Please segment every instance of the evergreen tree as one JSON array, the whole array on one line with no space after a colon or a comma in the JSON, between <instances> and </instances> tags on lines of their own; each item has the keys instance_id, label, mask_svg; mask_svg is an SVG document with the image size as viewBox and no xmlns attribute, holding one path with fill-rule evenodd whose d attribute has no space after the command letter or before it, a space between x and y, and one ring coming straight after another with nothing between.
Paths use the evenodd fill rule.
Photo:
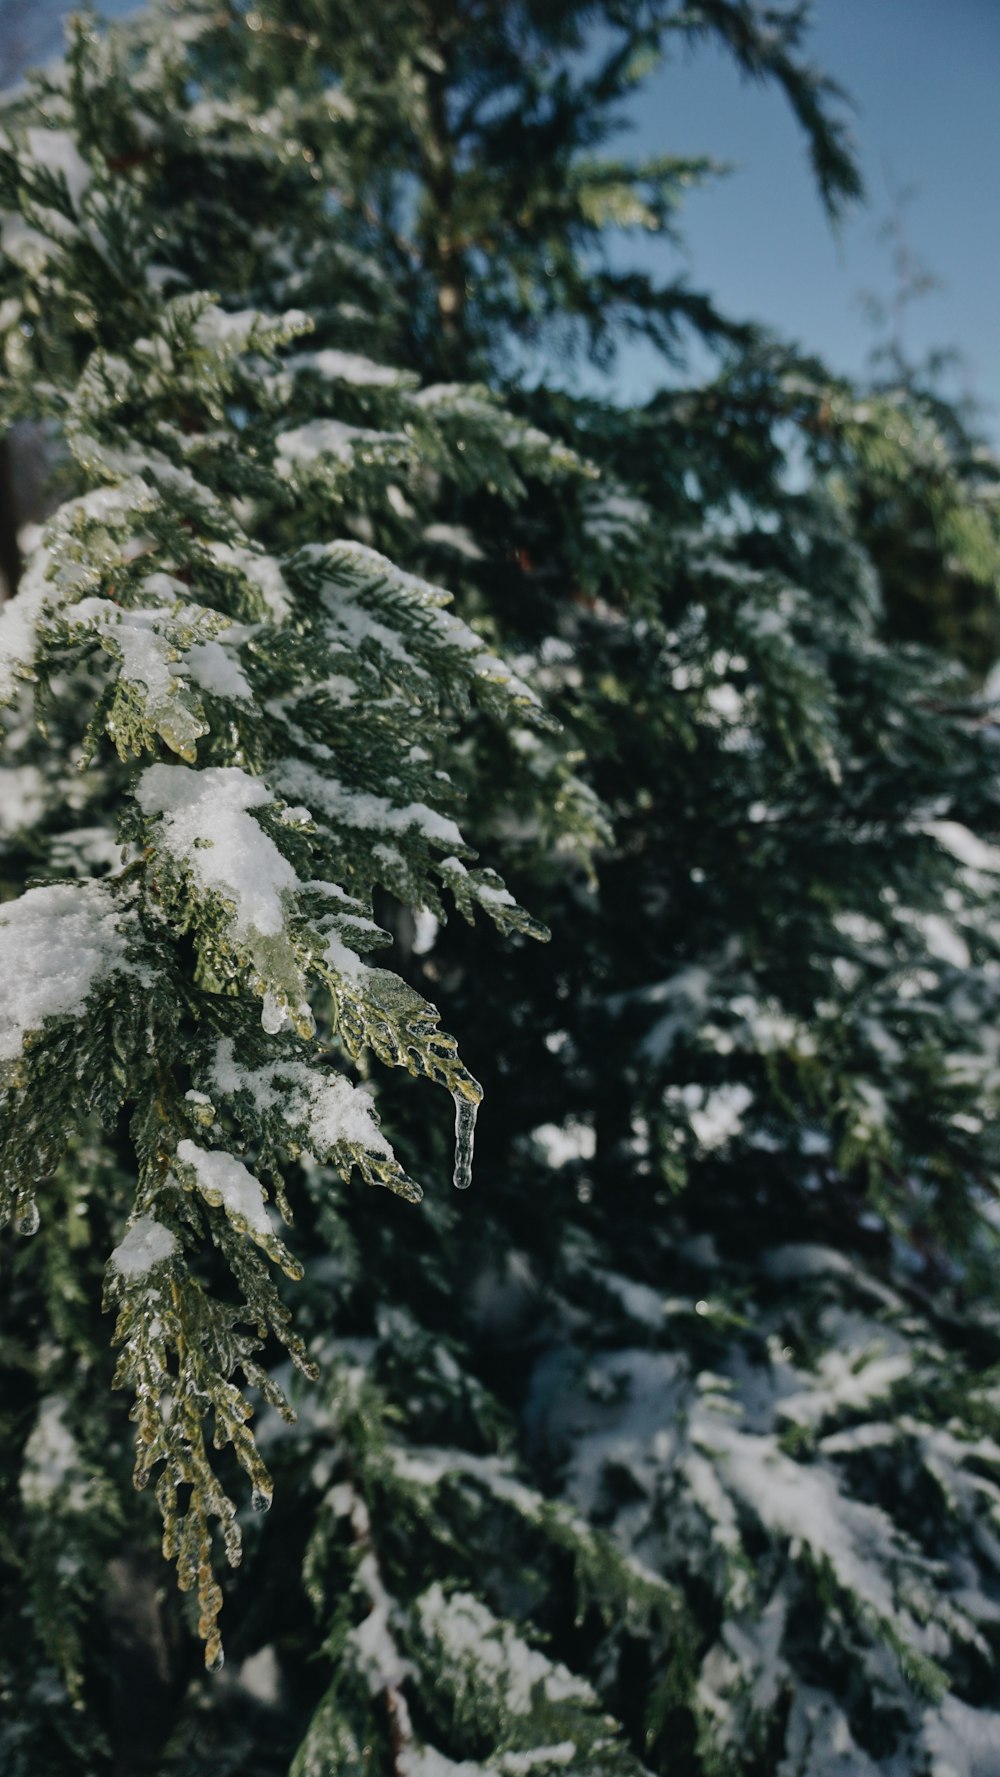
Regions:
<instances>
[{"instance_id":1,"label":"evergreen tree","mask_svg":"<svg viewBox=\"0 0 1000 1777\"><path fill-rule=\"evenodd\" d=\"M608 224L659 226L702 161L633 166L603 154L619 100L677 34L717 34L749 74L779 80L801 117L828 203L857 188L829 86L801 60L804 14L728 2L690 8L399 2L370 17L273 0L253 12L190 4L106 41L81 26L66 64L7 107L3 223L7 417L46 412L66 442L65 496L2 626L11 704L4 776L9 1091L4 1138L14 1217L38 1234L8 1254L5 1563L22 1605L5 1630L6 1768L327 1773L741 1773L986 1772L996 1738L998 1432L995 1292L996 740L955 667L879 641L881 585L863 500L917 492L939 548L982 584L997 579L995 515L931 411L892 391L858 393L679 289L611 275L598 254ZM600 353L631 325L676 355L689 325L721 342L720 375L628 413L508 380L524 341L581 335ZM210 1661L222 1584L235 1675L199 1675L151 1556L153 1515L128 1487L132 1451L96 1308L107 1253L123 1383L136 1387L140 1480L157 1464L167 1547L200 1597ZM407 1073L441 1080L468 1106L479 1090L435 1025L433 997L488 1087L473 1198L402 1199L451 1170L444 1129ZM554 932L540 964L531 923L489 871L473 871L453 820L463 790L462 830ZM238 1573L212 1574L210 1515L245 1555ZM465 915L482 906L510 935L443 923L442 885ZM380 916L403 979L364 962ZM285 1245L264 1205L259 1173L298 1222ZM239 1515L235 1461L273 1513ZM595 26L612 37L596 73L580 61ZM252 1444L236 1371L263 1406ZM260 1252L302 1280L275 1291ZM205 1456L207 1415L232 1453Z\"/></svg>"}]
</instances>

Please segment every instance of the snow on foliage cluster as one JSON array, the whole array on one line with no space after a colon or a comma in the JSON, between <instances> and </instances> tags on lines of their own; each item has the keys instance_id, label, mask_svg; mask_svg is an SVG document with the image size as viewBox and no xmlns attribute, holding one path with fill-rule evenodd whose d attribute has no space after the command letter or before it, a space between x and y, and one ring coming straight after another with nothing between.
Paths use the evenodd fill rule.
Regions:
<instances>
[{"instance_id":1,"label":"snow on foliage cluster","mask_svg":"<svg viewBox=\"0 0 1000 1777\"><path fill-rule=\"evenodd\" d=\"M16 1065L26 1043L42 1058L24 1089L37 1155L21 1137L3 1208L25 1233L39 1225L33 1189L91 1111L108 1127L132 1107L137 1184L107 1270L108 1299L118 1307L119 1380L139 1391L137 1480L162 1463L161 1504L182 1587L196 1586L209 1661L217 1660L219 1592L209 1562L210 1519L220 1519L231 1560L239 1557L239 1526L204 1451L203 1415L213 1408L217 1443L232 1443L260 1498L271 1494L232 1369L277 1399L251 1354L267 1327L311 1370L270 1281L265 1260L302 1272L276 1230L290 1209L277 1168L299 1154L418 1197L379 1128L372 1101L342 1071L366 1052L447 1086L469 1124L480 1093L428 1002L363 955L386 937L372 918L372 894L382 886L443 919L446 884L469 920L480 907L505 928L533 929L493 873L470 870L447 768L450 726L476 693L500 720L541 719L535 696L448 607L450 595L338 532L344 507L383 500L431 439L439 474L467 474L449 431L464 395L441 391L425 413L413 377L316 338L316 349L287 350L315 328L301 306L276 315L197 292L169 261L188 250L180 217L166 227L148 155L167 171L180 143L152 121L136 158L114 151L115 102L96 126L84 120L102 83L119 98L124 67L81 25L75 39L76 85L44 82L14 100L0 146L7 403L59 419L77 484L32 546L19 593L0 613L0 694L12 712L0 790L9 844L40 813L34 876L60 875L72 831L105 834L121 866L90 882L86 859L115 855L87 840L72 879L27 889L0 916L2 1060ZM473 419L484 459L553 458L553 448L481 398ZM196 1258L208 1240L222 1250L253 1332L226 1333L233 1312L198 1280ZM58 1056L71 1053L76 1110L60 1102ZM93 265L115 274L97 309L88 307ZM143 116L147 64L132 92L130 125ZM30 716L50 710L50 741L31 737ZM169 1273L174 1307L151 1313ZM132 1007L112 1015L112 989ZM339 1053L321 1055L317 1028Z\"/></svg>"}]
</instances>

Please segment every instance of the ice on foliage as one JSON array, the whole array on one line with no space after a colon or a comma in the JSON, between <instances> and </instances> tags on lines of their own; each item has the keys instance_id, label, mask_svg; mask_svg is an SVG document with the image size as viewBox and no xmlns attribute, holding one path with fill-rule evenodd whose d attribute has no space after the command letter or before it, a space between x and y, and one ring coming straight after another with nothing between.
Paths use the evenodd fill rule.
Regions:
<instances>
[{"instance_id":1,"label":"ice on foliage","mask_svg":"<svg viewBox=\"0 0 1000 1777\"><path fill-rule=\"evenodd\" d=\"M833 914L832 923L837 930L860 946L867 946L877 943L885 937L885 928L883 924L857 911L846 909Z\"/></svg>"},{"instance_id":2,"label":"ice on foliage","mask_svg":"<svg viewBox=\"0 0 1000 1777\"><path fill-rule=\"evenodd\" d=\"M577 1753L576 1742L566 1740L550 1745L523 1751L509 1751L500 1755L496 1767L506 1777L525 1777L540 1766L570 1766Z\"/></svg>"},{"instance_id":3,"label":"ice on foliage","mask_svg":"<svg viewBox=\"0 0 1000 1777\"><path fill-rule=\"evenodd\" d=\"M363 979L368 967L354 951L335 932L328 935L323 955L323 961L345 980L357 983Z\"/></svg>"},{"instance_id":4,"label":"ice on foliage","mask_svg":"<svg viewBox=\"0 0 1000 1777\"><path fill-rule=\"evenodd\" d=\"M685 1386L680 1359L670 1352L628 1349L601 1354L585 1372L585 1393L575 1393L558 1352L549 1367L544 1359L534 1378L528 1418L544 1420L544 1437L557 1440L568 1432L572 1438L572 1451L567 1470L567 1491L577 1509L589 1520L600 1510L607 1469L627 1469L641 1494L651 1493L659 1470L675 1449L674 1425Z\"/></svg>"},{"instance_id":5,"label":"ice on foliage","mask_svg":"<svg viewBox=\"0 0 1000 1777\"><path fill-rule=\"evenodd\" d=\"M801 1682L793 1688L784 1740L786 1753L775 1771L775 1777L914 1777L912 1762L873 1760L856 1740L844 1709L826 1693Z\"/></svg>"},{"instance_id":6,"label":"ice on foliage","mask_svg":"<svg viewBox=\"0 0 1000 1777\"><path fill-rule=\"evenodd\" d=\"M135 475L113 485L99 486L62 504L51 522L64 531L80 517L104 525L116 531L135 523L140 517L155 508L157 502L155 495L141 476ZM188 591L180 582L182 595Z\"/></svg>"},{"instance_id":7,"label":"ice on foliage","mask_svg":"<svg viewBox=\"0 0 1000 1777\"><path fill-rule=\"evenodd\" d=\"M740 1023L737 1032L743 1044L763 1054L771 1054L777 1051L794 1047L801 1054L812 1054L815 1049L815 1038L803 1023L786 1012L777 1000L770 999L761 1001L751 994L739 994L731 999L729 1010Z\"/></svg>"},{"instance_id":8,"label":"ice on foliage","mask_svg":"<svg viewBox=\"0 0 1000 1777\"><path fill-rule=\"evenodd\" d=\"M477 880L474 890L477 900L485 906L516 906L515 898L506 887L493 885ZM463 861L453 856L442 859L440 865L441 871L462 876L469 875Z\"/></svg>"},{"instance_id":9,"label":"ice on foliage","mask_svg":"<svg viewBox=\"0 0 1000 1777\"><path fill-rule=\"evenodd\" d=\"M554 1768L569 1767L577 1754L577 1743L567 1740L552 1745L495 1754L487 1765L464 1759L456 1762L429 1746L407 1746L399 1751L396 1760L399 1777L497 1777L530 1777L541 1770L547 1775Z\"/></svg>"},{"instance_id":10,"label":"ice on foliage","mask_svg":"<svg viewBox=\"0 0 1000 1777\"><path fill-rule=\"evenodd\" d=\"M698 1703L705 1716L713 1718L718 1742L729 1743L741 1732L741 1716L732 1709L732 1691L752 1687L754 1712L764 1717L779 1701L787 1680L788 1668L780 1653L789 1610L787 1594L779 1587L753 1621L731 1617L724 1625L719 1639L710 1649L702 1665L697 1687Z\"/></svg>"},{"instance_id":11,"label":"ice on foliage","mask_svg":"<svg viewBox=\"0 0 1000 1777\"><path fill-rule=\"evenodd\" d=\"M415 955L421 956L429 954L433 950L440 928L440 923L436 916L425 907L417 908L414 918L414 933L412 948Z\"/></svg>"},{"instance_id":12,"label":"ice on foliage","mask_svg":"<svg viewBox=\"0 0 1000 1777\"><path fill-rule=\"evenodd\" d=\"M389 1628L392 1606L390 1597L382 1582L374 1554L363 1555L357 1571L357 1581L371 1599L371 1608L365 1619L354 1631L352 1637L361 1670L365 1673L373 1695L389 1686L395 1687L403 1683L413 1672L412 1664L400 1655Z\"/></svg>"},{"instance_id":13,"label":"ice on foliage","mask_svg":"<svg viewBox=\"0 0 1000 1777\"><path fill-rule=\"evenodd\" d=\"M295 871L249 811L272 803L273 795L265 782L236 767L213 767L201 770L158 764L147 768L137 779L136 798L146 815L162 816L159 839L165 850L186 867L202 891L219 894L232 904L238 933L276 935L284 930L284 896L299 886Z\"/></svg>"},{"instance_id":14,"label":"ice on foliage","mask_svg":"<svg viewBox=\"0 0 1000 1777\"><path fill-rule=\"evenodd\" d=\"M745 717L747 706L747 699L732 683L722 683L708 686L705 692L705 704L709 711L723 722L734 723L741 721Z\"/></svg>"},{"instance_id":15,"label":"ice on foliage","mask_svg":"<svg viewBox=\"0 0 1000 1777\"><path fill-rule=\"evenodd\" d=\"M146 1275L157 1265L174 1255L178 1248L177 1236L151 1216L144 1215L137 1218L110 1256L110 1263L120 1275L130 1280Z\"/></svg>"},{"instance_id":16,"label":"ice on foliage","mask_svg":"<svg viewBox=\"0 0 1000 1777\"><path fill-rule=\"evenodd\" d=\"M231 1218L242 1220L254 1234L267 1237L272 1233L261 1184L238 1159L223 1150L205 1150L188 1138L178 1143L177 1156L180 1163L194 1170L200 1188L210 1201L217 1198Z\"/></svg>"},{"instance_id":17,"label":"ice on foliage","mask_svg":"<svg viewBox=\"0 0 1000 1777\"><path fill-rule=\"evenodd\" d=\"M816 1244L790 1243L771 1248L763 1255L762 1268L764 1275L778 1281L793 1281L830 1274L846 1277L851 1275L853 1267L846 1255L835 1248Z\"/></svg>"},{"instance_id":18,"label":"ice on foliage","mask_svg":"<svg viewBox=\"0 0 1000 1777\"><path fill-rule=\"evenodd\" d=\"M904 925L908 925L919 932L930 956L960 970L968 969L972 960L967 942L953 923L937 913L928 913L909 908L897 907L895 916Z\"/></svg>"},{"instance_id":19,"label":"ice on foliage","mask_svg":"<svg viewBox=\"0 0 1000 1777\"><path fill-rule=\"evenodd\" d=\"M134 917L123 910L106 887L96 884L60 884L29 889L18 899L0 906L0 1059L11 1060L20 1053L25 1034L39 1030L48 1018L80 1017L94 988L114 973L130 969L125 936Z\"/></svg>"},{"instance_id":20,"label":"ice on foliage","mask_svg":"<svg viewBox=\"0 0 1000 1777\"><path fill-rule=\"evenodd\" d=\"M863 1132L875 1132L887 1127L890 1119L889 1105L885 1092L873 1082L863 1079L857 1079L854 1083L855 1098L854 1113L855 1128Z\"/></svg>"}]
</instances>

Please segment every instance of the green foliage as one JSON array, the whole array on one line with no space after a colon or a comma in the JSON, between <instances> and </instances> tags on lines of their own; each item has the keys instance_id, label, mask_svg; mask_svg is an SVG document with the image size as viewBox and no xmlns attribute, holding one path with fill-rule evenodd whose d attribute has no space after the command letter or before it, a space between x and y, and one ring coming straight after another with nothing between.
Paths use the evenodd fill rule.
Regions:
<instances>
[{"instance_id":1,"label":"green foliage","mask_svg":"<svg viewBox=\"0 0 1000 1777\"><path fill-rule=\"evenodd\" d=\"M290 1411L255 1353L274 1334L306 1374L315 1375L265 1262L299 1279L303 1268L274 1230L262 1185L241 1156L269 1167L276 1204L291 1219L279 1166L305 1152L418 1200L361 1094L314 1040L318 1033L360 1068L367 1054L445 1085L471 1118L480 1094L430 1004L392 973L362 959L384 936L370 915L377 884L444 911L432 876L454 890L466 919L485 907L505 929L540 933L491 871L466 871L446 764L449 730L474 691L502 719L534 720L538 702L447 608L448 595L354 541L303 540L303 519L320 500L328 522L355 481L367 502L386 498L389 475L424 461L420 436L434 437L426 471L443 478L465 442L449 436L462 393L442 391L425 420L413 379L363 370L391 391L386 426L360 428L337 416L337 396L286 349L312 327L301 310L274 320L255 309L226 310L205 293L170 293L151 252L168 254L149 137L137 161L116 151L133 92L118 52L78 26L66 84L15 103L0 174L22 251L6 261L9 355L8 412L37 398L61 426L77 490L48 524L5 625L4 685L15 751L32 707L61 706L61 743L23 741L52 807L30 886L7 907L1 929L21 981L5 1012L4 1213L27 1235L39 1226L36 1196L81 1124L95 1115L121 1161L131 1149L137 1184L116 1203L127 1229L108 1262L107 1301L118 1309L116 1383L136 1395L136 1486L158 1473L165 1548L184 1590L196 1589L207 1661L221 1661L211 1522L218 1519L230 1563L241 1556L236 1510L205 1449L232 1449L263 1508L272 1485L249 1428L248 1387L279 1411ZM476 396L475 460L455 471L465 486L487 471L502 433L507 463L544 460L548 445ZM62 834L82 806L106 853L121 844L123 868L97 882L59 881ZM82 797L68 788L81 765L87 776Z\"/></svg>"},{"instance_id":2,"label":"green foliage","mask_svg":"<svg viewBox=\"0 0 1000 1777\"><path fill-rule=\"evenodd\" d=\"M4 414L44 414L64 442L64 495L2 625L7 668L1 939L23 972L0 1043L9 1078L0 1134L11 1213L35 1239L10 1243L2 1351L10 1374L1 1559L24 1604L0 1643L1 1682L19 1706L0 1743L13 1777L127 1761L165 1777L475 1777L481 1772L843 1777L984 1761L996 1736L998 1439L996 1314L998 785L994 729L957 665L887 640L894 576L919 592L908 514L918 509L931 560L993 595L999 562L990 464L971 465L960 424L913 389L857 390L681 289L610 271L600 252L608 227L675 228L678 198L712 163L684 155L637 167L607 149L619 105L671 45L707 37L787 93L831 207L858 189L831 85L807 64L800 7L539 4L219 7L214 0L153 15L106 39L77 26L67 63L9 101L2 161ZM688 325L716 343L717 371L628 412L500 377L529 341L582 341L600 356L631 326L677 357ZM453 1164L428 1078L454 1094L464 1184L480 1074L487 1082L472 1199L430 1188ZM128 1481L155 1480L184 1602L156 1593L156 1520ZM128 1430L98 1309L103 1278L136 1427ZM200 1625L212 1663L227 1600L227 1671L199 1672L183 1625ZM136 1725L112 1679L134 1659L149 1721ZM121 1543L123 1570L108 1592L102 1568Z\"/></svg>"}]
</instances>

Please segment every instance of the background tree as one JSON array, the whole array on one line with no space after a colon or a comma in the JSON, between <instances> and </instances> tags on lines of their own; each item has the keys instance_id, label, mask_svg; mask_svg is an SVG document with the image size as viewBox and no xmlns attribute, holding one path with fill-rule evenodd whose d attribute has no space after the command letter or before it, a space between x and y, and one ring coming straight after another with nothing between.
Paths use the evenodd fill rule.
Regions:
<instances>
[{"instance_id":1,"label":"background tree","mask_svg":"<svg viewBox=\"0 0 1000 1777\"><path fill-rule=\"evenodd\" d=\"M855 186L827 85L802 62L803 14L752 8L421 7L414 2L362 21L330 8L197 9L140 27L108 53L84 32L61 79L22 102L8 201L50 247L8 276L11 412L75 381L115 314L96 279L81 215L39 192L29 127L72 132L99 178L153 220L157 304L212 289L241 344L247 305L309 312L315 333L271 368L231 353L218 399L242 446L227 455L199 417L207 358L147 421L127 381L101 426L153 424L168 461L210 463L244 533L280 556L340 530L403 568L454 587L460 609L564 719L564 737L467 715L446 767L470 794L462 826L555 934L543 965L516 933L505 950L449 923L424 861L381 828L350 851L400 939L407 902L427 910L396 953L412 981L437 1001L487 1088L473 1200L432 1191L418 1213L301 1159L295 1251L306 1261L294 1322L324 1374L291 1428L265 1413L257 1439L278 1486L265 1531L248 1519L243 1567L226 1581L232 1679L201 1679L149 1564L150 1518L128 1497L125 1427L98 1387L107 1339L83 1280L101 1269L126 1201L120 1155L75 1154L57 1189L94 1204L81 1241L70 1213L16 1257L6 1346L23 1377L7 1437L27 1525L6 1553L33 1586L3 1655L22 1698L8 1756L33 1773L70 1756L137 1767L133 1728L104 1690L127 1642L160 1673L165 1748L146 1746L152 1769L274 1771L316 1772L577 1771L926 1771L988 1755L996 1637L993 1257L996 790L994 744L955 667L878 641L881 587L857 526L863 489L920 486L938 542L984 582L996 577L995 518L926 409L896 393L857 392L681 290L614 278L598 255L608 222L661 223L696 162L633 169L602 151L641 54L714 30L751 74L778 79L801 115L828 202ZM301 747L344 746L375 797L393 770L371 740L397 656L383 635L394 577L361 595L370 624L340 637L344 658L324 663L309 626L265 707ZM607 351L619 326L642 326L673 352L699 323L721 346L719 375L628 413L509 382L523 344L549 329ZM382 1125L421 1178L448 1177L450 1135L400 1075L380 1082ZM10 757L22 798L58 763L40 834L50 873L81 820L62 773L69 737ZM101 1605L99 1567L119 1521L129 1525L127 1562ZM426 382L443 374L501 380L518 424L501 419L486 390ZM262 1093L244 1125L248 1164L271 1153ZM9 881L41 872L14 834ZM114 774L95 791L98 822L123 796ZM46 1560L41 1514L59 1521L60 1561ZM316 1631L289 1578L303 1563ZM287 1113L292 1076L266 1079ZM537 426L574 447L555 456Z\"/></svg>"},{"instance_id":2,"label":"background tree","mask_svg":"<svg viewBox=\"0 0 1000 1777\"><path fill-rule=\"evenodd\" d=\"M969 572L964 552L953 553L939 535L920 486L886 488L877 482L859 487L856 515L867 545L878 564L884 609L883 630L892 638L930 644L959 659L978 682L986 678L1000 651L1000 614L990 577ZM962 367L960 352L936 350L917 362L908 348L907 329L913 307L943 285L912 248L907 227L907 207L916 195L911 188L892 193L892 209L877 231L889 251L892 283L888 298L867 291L862 299L876 338L870 355L872 380L882 392L905 396L911 407L925 410L935 431L942 431L953 470L986 500L995 484L996 465L981 433L982 416L972 396L950 401L943 392Z\"/></svg>"}]
</instances>

